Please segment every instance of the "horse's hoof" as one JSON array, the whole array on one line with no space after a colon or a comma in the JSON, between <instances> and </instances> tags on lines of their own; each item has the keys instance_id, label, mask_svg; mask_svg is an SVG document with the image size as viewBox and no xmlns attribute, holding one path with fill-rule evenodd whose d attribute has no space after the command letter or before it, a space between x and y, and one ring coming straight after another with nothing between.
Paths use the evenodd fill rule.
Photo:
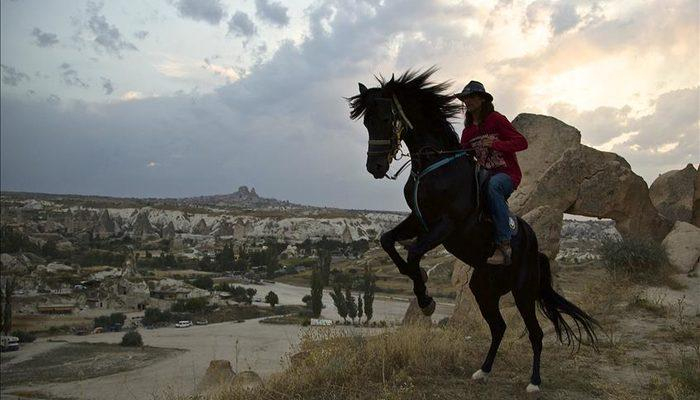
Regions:
<instances>
[{"instance_id":1,"label":"horse's hoof","mask_svg":"<svg viewBox=\"0 0 700 400\"><path fill-rule=\"evenodd\" d=\"M526 392L532 394L538 393L540 392L540 388L539 385L535 385L531 383L527 385Z\"/></svg>"},{"instance_id":2,"label":"horse's hoof","mask_svg":"<svg viewBox=\"0 0 700 400\"><path fill-rule=\"evenodd\" d=\"M434 313L436 306L436 305L435 301L431 299L431 302L425 307L421 307L421 309L422 313L426 316L430 316Z\"/></svg>"},{"instance_id":3,"label":"horse's hoof","mask_svg":"<svg viewBox=\"0 0 700 400\"><path fill-rule=\"evenodd\" d=\"M479 369L473 374L471 378L475 381L479 381L485 383L489 377L489 373L484 372L483 370Z\"/></svg>"},{"instance_id":4,"label":"horse's hoof","mask_svg":"<svg viewBox=\"0 0 700 400\"><path fill-rule=\"evenodd\" d=\"M424 283L427 283L428 281L428 275L424 268L420 268L421 273L421 277L422 277Z\"/></svg>"}]
</instances>

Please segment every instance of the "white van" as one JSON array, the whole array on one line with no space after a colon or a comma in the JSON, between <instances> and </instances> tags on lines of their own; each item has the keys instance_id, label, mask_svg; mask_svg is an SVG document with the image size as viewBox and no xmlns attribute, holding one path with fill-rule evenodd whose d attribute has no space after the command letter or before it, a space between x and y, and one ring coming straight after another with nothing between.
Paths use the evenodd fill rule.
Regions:
<instances>
[{"instance_id":1,"label":"white van","mask_svg":"<svg viewBox=\"0 0 700 400\"><path fill-rule=\"evenodd\" d=\"M190 321L186 320L182 320L175 324L175 327L178 328L182 328L194 326L192 325L194 324Z\"/></svg>"},{"instance_id":2,"label":"white van","mask_svg":"<svg viewBox=\"0 0 700 400\"><path fill-rule=\"evenodd\" d=\"M19 338L12 336L0 336L0 350L3 351L10 351L19 350Z\"/></svg>"}]
</instances>

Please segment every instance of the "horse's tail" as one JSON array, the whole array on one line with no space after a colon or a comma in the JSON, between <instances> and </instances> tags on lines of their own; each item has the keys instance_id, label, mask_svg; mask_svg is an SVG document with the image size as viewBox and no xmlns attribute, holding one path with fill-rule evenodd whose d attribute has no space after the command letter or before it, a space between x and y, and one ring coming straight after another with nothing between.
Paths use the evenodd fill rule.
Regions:
<instances>
[{"instance_id":1,"label":"horse's tail","mask_svg":"<svg viewBox=\"0 0 700 400\"><path fill-rule=\"evenodd\" d=\"M552 280L550 264L548 257L539 251L538 256L538 261L540 268L540 284L538 304L540 309L553 324L559 341L563 343L565 338L567 345L571 344L572 338L580 346L582 339L582 330L585 332L592 346L597 350L597 338L594 327L600 327L599 323L593 318L578 307L566 299L555 291L552 286ZM576 326L575 331L564 318L562 314L565 314L572 318Z\"/></svg>"}]
</instances>

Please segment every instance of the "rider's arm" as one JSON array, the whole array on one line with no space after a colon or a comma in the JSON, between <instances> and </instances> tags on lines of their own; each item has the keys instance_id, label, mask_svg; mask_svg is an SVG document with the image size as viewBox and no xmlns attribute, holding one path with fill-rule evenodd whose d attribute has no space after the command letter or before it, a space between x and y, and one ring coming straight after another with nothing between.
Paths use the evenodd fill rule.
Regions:
<instances>
[{"instance_id":1,"label":"rider's arm","mask_svg":"<svg viewBox=\"0 0 700 400\"><path fill-rule=\"evenodd\" d=\"M505 116L499 114L495 123L498 139L493 142L491 146L493 149L504 152L515 152L527 149L528 145L526 138L515 129Z\"/></svg>"},{"instance_id":2,"label":"rider's arm","mask_svg":"<svg viewBox=\"0 0 700 400\"><path fill-rule=\"evenodd\" d=\"M471 141L475 136L478 131L475 129L464 128L461 138L460 142L463 149L472 149L472 145Z\"/></svg>"}]
</instances>

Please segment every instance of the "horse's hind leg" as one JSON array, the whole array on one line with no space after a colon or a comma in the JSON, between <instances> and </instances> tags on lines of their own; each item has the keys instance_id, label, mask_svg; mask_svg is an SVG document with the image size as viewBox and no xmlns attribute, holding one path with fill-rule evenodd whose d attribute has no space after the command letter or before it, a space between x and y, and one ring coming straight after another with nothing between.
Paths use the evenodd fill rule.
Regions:
<instances>
[{"instance_id":1,"label":"horse's hind leg","mask_svg":"<svg viewBox=\"0 0 700 400\"><path fill-rule=\"evenodd\" d=\"M494 294L475 291L472 289L480 309L482 315L488 323L492 339L490 347L487 356L480 369L472 375L472 379L477 380L485 380L491 371L494 360L506 329L506 324L499 310L499 296Z\"/></svg>"},{"instance_id":2,"label":"horse's hind leg","mask_svg":"<svg viewBox=\"0 0 700 400\"><path fill-rule=\"evenodd\" d=\"M540 359L542 347L543 332L539 324L536 316L535 301L534 296L520 294L515 296L516 305L525 323L529 336L533 351L533 358L532 373L530 382L526 389L528 393L538 392L541 383L540 372Z\"/></svg>"}]
</instances>

